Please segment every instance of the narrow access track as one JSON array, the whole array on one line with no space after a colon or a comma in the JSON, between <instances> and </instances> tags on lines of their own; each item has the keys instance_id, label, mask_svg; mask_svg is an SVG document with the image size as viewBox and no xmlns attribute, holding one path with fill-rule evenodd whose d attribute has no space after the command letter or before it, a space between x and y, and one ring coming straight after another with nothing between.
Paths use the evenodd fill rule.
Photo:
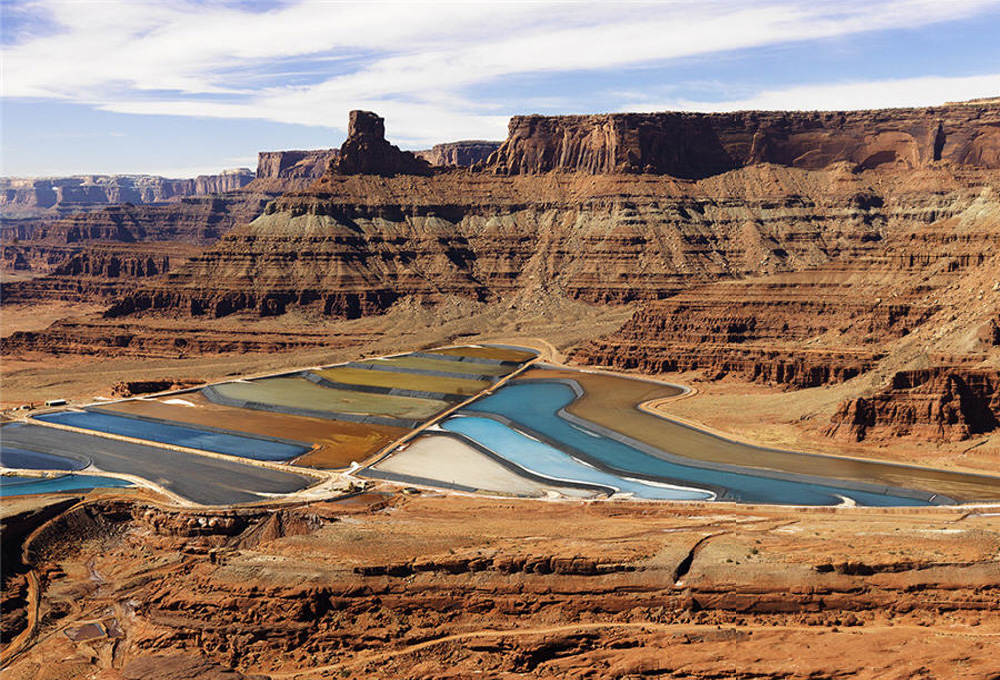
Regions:
<instances>
[{"instance_id":1,"label":"narrow access track","mask_svg":"<svg viewBox=\"0 0 1000 680\"><path fill-rule=\"evenodd\" d=\"M0 669L5 668L17 658L22 652L27 650L34 638L38 627L41 595L41 587L40 580L36 571L32 568L27 574L27 624L24 630L14 638L0 654Z\"/></svg>"}]
</instances>

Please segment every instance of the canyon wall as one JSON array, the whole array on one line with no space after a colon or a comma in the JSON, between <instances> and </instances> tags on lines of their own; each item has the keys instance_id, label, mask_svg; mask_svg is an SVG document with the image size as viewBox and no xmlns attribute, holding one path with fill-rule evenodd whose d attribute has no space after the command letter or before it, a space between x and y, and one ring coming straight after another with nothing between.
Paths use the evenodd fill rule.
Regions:
<instances>
[{"instance_id":1,"label":"canyon wall","mask_svg":"<svg viewBox=\"0 0 1000 680\"><path fill-rule=\"evenodd\" d=\"M3 241L0 245L0 266L4 272L32 273L31 280L4 282L2 303L31 303L49 300L96 301L113 298L138 285L142 279L159 276L215 241L237 224L244 224L262 212L270 196L241 192L233 192L224 196L188 197L167 205L115 205L93 211L76 213L58 220L36 220L27 225L20 221L2 228Z\"/></svg>"},{"instance_id":2,"label":"canyon wall","mask_svg":"<svg viewBox=\"0 0 1000 680\"><path fill-rule=\"evenodd\" d=\"M826 432L829 436L855 441L868 438L881 439L904 436L927 440L960 440L996 430L1000 425L1000 369L935 368L896 372L888 387L871 396L850 399L841 403Z\"/></svg>"},{"instance_id":3,"label":"canyon wall","mask_svg":"<svg viewBox=\"0 0 1000 680\"><path fill-rule=\"evenodd\" d=\"M239 310L274 316L292 307L310 307L330 315L352 317L382 312L403 296L417 296L432 303L452 294L487 302L533 289L593 303L653 302L677 295L720 295L725 302L754 294L735 283L753 277L822 270L819 280L776 282L736 313L695 302L669 312L683 297L640 311L633 325L649 325L646 335L697 350L708 336L740 347L723 370L772 376L780 382L803 385L848 378L871 367L880 354L863 344L883 332L899 338L934 315L940 307L918 292L861 312L878 295L847 302L837 299L845 284L826 280L864 278L867 270L918 272L930 261L957 269L981 264L981 253L995 241L996 229L973 235L933 225L994 209L997 199L990 182L988 143L1000 118L1000 107L961 106L947 109L830 114L632 115L513 119L510 137L480 171L432 169L385 141L383 119L368 112L352 112L350 135L326 174L309 189L277 200L257 221L240 227L163 281L117 302L109 312L112 317L150 308L221 317ZM791 368L760 368L750 341L769 343L778 336L800 342L836 326L830 319L866 317L867 336L824 349L818 367L804 357ZM682 177L706 174L708 158L691 124L732 140L730 152L744 142L733 130L770 130L767 145L758 136L758 149L774 149L777 129L800 146L794 159L769 150L762 161L691 181ZM693 359L667 362L649 354L657 343L636 330L630 344L588 348L579 356L586 360L627 362L633 367L694 366ZM611 139L639 140L632 151L679 175L625 174L593 131L608 128ZM898 163L870 163L874 140L893 146ZM594 144L564 146L559 163L540 162L567 139L588 139ZM924 125L939 143L928 151L917 143ZM668 136L691 147L679 156L671 151ZM801 318L802 328L788 329L788 314ZM726 280L733 289L701 287ZM781 292L804 298L796 302L781 298ZM827 152L839 143L840 155Z\"/></svg>"},{"instance_id":4,"label":"canyon wall","mask_svg":"<svg viewBox=\"0 0 1000 680\"><path fill-rule=\"evenodd\" d=\"M603 173L654 173L695 180L761 162L815 170L843 161L863 170L885 167L919 168L941 161L963 166L1000 169L1000 107L988 104L969 104L935 108L840 112L742 112L727 114L678 113L614 114L579 116L517 116L511 119L508 139L489 159L486 166L500 174L534 174L552 171Z\"/></svg>"},{"instance_id":5,"label":"canyon wall","mask_svg":"<svg viewBox=\"0 0 1000 680\"><path fill-rule=\"evenodd\" d=\"M577 177L515 178L498 183L487 175L455 171L428 176L328 176L308 192L279 198L254 222L237 228L153 288L142 289L115 304L108 314L117 315L153 308L219 316L243 310L272 316L293 307L312 307L325 314L349 317L379 313L404 296L417 296L431 303L453 294L487 302L533 290L589 302L615 304L662 299L702 283L769 268L781 271L816 266L838 256L880 247L878 231L855 214L853 189L817 200L790 195L803 184L798 170L775 169L770 178L776 188L752 200L743 196L745 181L759 181L757 170L722 186L704 187L716 196L681 191L672 178L652 178L639 188L618 177L596 185Z\"/></svg>"},{"instance_id":6,"label":"canyon wall","mask_svg":"<svg viewBox=\"0 0 1000 680\"><path fill-rule=\"evenodd\" d=\"M791 678L993 678L1000 592L996 560L998 529L993 517L966 509L872 511L845 507L812 511L730 507L723 514L701 504L607 502L587 504L375 493L290 507L187 510L122 497L62 503L37 518L22 512L4 535L4 632L12 638L41 620L37 635L5 658L11 676L28 680L95 676L139 680L329 677L427 678L506 677L584 678L588 677L787 680Z\"/></svg>"},{"instance_id":7,"label":"canyon wall","mask_svg":"<svg viewBox=\"0 0 1000 680\"><path fill-rule=\"evenodd\" d=\"M474 140L468 140L434 145L431 149L413 152L418 156L434 166L471 167L484 162L501 146L502 142L496 141Z\"/></svg>"},{"instance_id":8,"label":"canyon wall","mask_svg":"<svg viewBox=\"0 0 1000 680\"><path fill-rule=\"evenodd\" d=\"M276 195L287 192L305 189L314 181L325 174L330 164L338 155L339 149L322 149L318 150L299 150L264 152L259 152L256 176L246 190L263 192Z\"/></svg>"},{"instance_id":9,"label":"canyon wall","mask_svg":"<svg viewBox=\"0 0 1000 680\"><path fill-rule=\"evenodd\" d=\"M255 175L248 169L240 168L213 175L204 175L191 179L174 179L145 175L95 175L53 178L0 178L0 215L15 216L39 209L66 212L89 206L127 203L142 204L162 202L180 197L222 193L237 190L249 184Z\"/></svg>"}]
</instances>

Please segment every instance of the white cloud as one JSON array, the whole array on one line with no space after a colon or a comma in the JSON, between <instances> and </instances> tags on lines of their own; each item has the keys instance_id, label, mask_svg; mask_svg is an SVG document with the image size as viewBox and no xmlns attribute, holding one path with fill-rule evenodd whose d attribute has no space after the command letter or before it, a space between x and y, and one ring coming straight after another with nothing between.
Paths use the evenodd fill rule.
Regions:
<instances>
[{"instance_id":1,"label":"white cloud","mask_svg":"<svg viewBox=\"0 0 1000 680\"><path fill-rule=\"evenodd\" d=\"M343 129L347 109L370 107L389 117L392 138L414 145L472 136L503 137L509 110L501 97L489 94L488 86L506 77L545 73L593 71L661 63L672 59L894 28L909 28L968 17L1000 5L1000 0L843 0L835 3L810 0L679 0L668 3L455 2L353 3L303 0L259 13L219 3L190 0L124 0L118 1L32 0L33 9L49 12L59 31L6 48L4 58L3 96L61 99L122 113L258 119ZM862 108L919 99L919 87L959 87L957 80L925 80L876 91L862 84L789 89L730 103L675 102L673 107L784 108L783 102L831 102L806 107ZM291 86L260 75L281 60L282 70L328 73L312 84ZM943 90L931 90L939 98L957 98ZM477 98L464 93L472 86L480 89Z\"/></svg>"},{"instance_id":2,"label":"white cloud","mask_svg":"<svg viewBox=\"0 0 1000 680\"><path fill-rule=\"evenodd\" d=\"M763 91L743 99L722 101L694 101L679 99L655 102L633 100L622 103L626 109L636 111L652 111L675 110L714 112L749 110L843 110L932 106L991 96L1000 96L1000 73L965 77L922 77L902 79L819 84Z\"/></svg>"}]
</instances>

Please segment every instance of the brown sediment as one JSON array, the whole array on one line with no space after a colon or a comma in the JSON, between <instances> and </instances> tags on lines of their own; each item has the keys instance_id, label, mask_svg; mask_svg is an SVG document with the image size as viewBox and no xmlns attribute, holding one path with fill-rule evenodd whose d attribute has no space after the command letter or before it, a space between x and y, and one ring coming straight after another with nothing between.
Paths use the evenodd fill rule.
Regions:
<instances>
[{"instance_id":1,"label":"brown sediment","mask_svg":"<svg viewBox=\"0 0 1000 680\"><path fill-rule=\"evenodd\" d=\"M411 373L369 370L344 366L321 370L316 370L312 372L332 382L371 386L463 395L473 395L489 387L490 381L432 376Z\"/></svg>"},{"instance_id":2,"label":"brown sediment","mask_svg":"<svg viewBox=\"0 0 1000 680\"><path fill-rule=\"evenodd\" d=\"M638 409L640 404L653 399L679 393L679 388L603 373L553 369L530 369L521 379L549 379L574 380L584 388L584 395L565 408L570 413L672 454L708 463L743 466L789 473L923 490L963 501L1000 499L1000 477L961 473L910 466L901 466L828 454L814 455L758 447L701 431Z\"/></svg>"},{"instance_id":3,"label":"brown sediment","mask_svg":"<svg viewBox=\"0 0 1000 680\"><path fill-rule=\"evenodd\" d=\"M102 410L113 411L195 425L200 425L265 436L296 440L314 445L313 450L296 459L293 464L309 467L334 469L347 467L353 462L361 462L406 433L407 429L383 425L366 424L236 408L215 404L198 393L186 393L155 400L130 400L103 406ZM181 398L194 406L164 402Z\"/></svg>"},{"instance_id":4,"label":"brown sediment","mask_svg":"<svg viewBox=\"0 0 1000 680\"><path fill-rule=\"evenodd\" d=\"M535 352L530 352L491 346L464 346L462 347L442 348L427 350L426 353L492 359L503 361L514 361L521 362L526 361L536 356Z\"/></svg>"}]
</instances>

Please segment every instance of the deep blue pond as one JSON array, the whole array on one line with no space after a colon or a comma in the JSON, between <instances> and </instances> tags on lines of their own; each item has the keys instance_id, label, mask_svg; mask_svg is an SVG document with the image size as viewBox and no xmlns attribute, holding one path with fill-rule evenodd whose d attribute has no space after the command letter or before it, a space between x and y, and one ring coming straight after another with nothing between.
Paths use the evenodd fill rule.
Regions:
<instances>
[{"instance_id":1,"label":"deep blue pond","mask_svg":"<svg viewBox=\"0 0 1000 680\"><path fill-rule=\"evenodd\" d=\"M632 493L641 498L679 500L710 500L714 494L698 490L671 488L625 479L586 465L573 459L566 453L515 431L503 424L487 418L470 416L451 418L442 423L442 429L463 434L508 460L529 471L554 480L587 482L611 487L627 493Z\"/></svg>"},{"instance_id":2,"label":"deep blue pond","mask_svg":"<svg viewBox=\"0 0 1000 680\"><path fill-rule=\"evenodd\" d=\"M34 494L76 491L84 491L96 488L123 488L132 486L131 482L115 478L73 474L52 478L40 478L17 476L0 476L0 497Z\"/></svg>"},{"instance_id":3,"label":"deep blue pond","mask_svg":"<svg viewBox=\"0 0 1000 680\"><path fill-rule=\"evenodd\" d=\"M307 452L308 448L287 443L243 436L208 431L177 425L87 411L81 412L68 411L38 416L37 419L86 429L218 453L265 461L285 461Z\"/></svg>"},{"instance_id":4,"label":"deep blue pond","mask_svg":"<svg viewBox=\"0 0 1000 680\"><path fill-rule=\"evenodd\" d=\"M0 442L0 463L5 467L11 468L49 470L79 470L87 467L89 461L71 457L33 451L5 446ZM9 428L17 425L10 425Z\"/></svg>"},{"instance_id":5,"label":"deep blue pond","mask_svg":"<svg viewBox=\"0 0 1000 680\"><path fill-rule=\"evenodd\" d=\"M670 483L697 488L724 488L727 493L719 495L722 500L799 505L837 505L843 502L842 496L852 499L861 505L882 506L928 505L927 501L901 496L867 492L841 487L832 479L829 484L816 484L759 476L748 468L746 472L719 471L680 464L660 459L595 431L586 431L559 416L557 412L577 398L574 391L565 384L533 381L508 385L463 410L465 414L492 413L504 416L519 425L555 442L575 457L609 468L617 474L627 476L652 476ZM506 457L504 451L496 450L490 441L481 441L483 445Z\"/></svg>"}]
</instances>

